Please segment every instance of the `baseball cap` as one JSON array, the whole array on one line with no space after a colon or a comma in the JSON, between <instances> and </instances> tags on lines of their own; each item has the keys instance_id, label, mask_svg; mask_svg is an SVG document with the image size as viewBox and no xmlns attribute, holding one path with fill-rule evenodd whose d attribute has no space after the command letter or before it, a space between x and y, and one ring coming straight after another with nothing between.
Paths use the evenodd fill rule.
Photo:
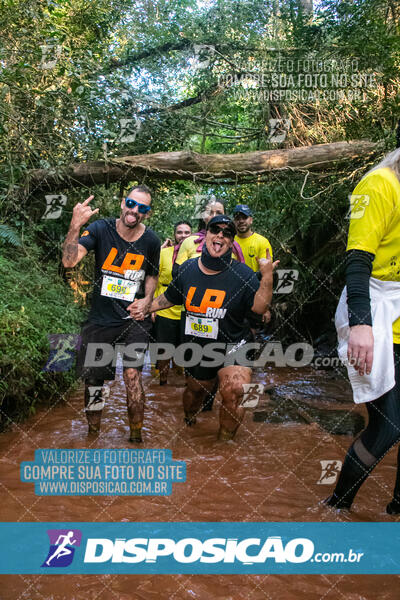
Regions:
<instances>
[{"instance_id":1,"label":"baseball cap","mask_svg":"<svg viewBox=\"0 0 400 600\"><path fill-rule=\"evenodd\" d=\"M206 229L208 230L211 224L225 224L227 229L232 233L233 237L236 235L236 228L234 223L231 218L226 215L217 215L211 219L210 220L207 225Z\"/></svg>"},{"instance_id":2,"label":"baseball cap","mask_svg":"<svg viewBox=\"0 0 400 600\"><path fill-rule=\"evenodd\" d=\"M240 205L236 205L233 211L233 215L240 213L241 213L247 216L248 217L253 216L253 215L252 211L248 205L242 204L238 204Z\"/></svg>"}]
</instances>

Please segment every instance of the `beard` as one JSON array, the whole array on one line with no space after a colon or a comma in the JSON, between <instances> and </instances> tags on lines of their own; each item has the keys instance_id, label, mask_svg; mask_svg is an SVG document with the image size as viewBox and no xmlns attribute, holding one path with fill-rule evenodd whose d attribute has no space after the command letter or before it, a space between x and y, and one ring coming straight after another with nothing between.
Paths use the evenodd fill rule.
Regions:
<instances>
[{"instance_id":1,"label":"beard","mask_svg":"<svg viewBox=\"0 0 400 600\"><path fill-rule=\"evenodd\" d=\"M131 214L132 216L132 213L128 213L122 212L121 215L121 219L124 225L125 226L130 229L134 229L140 222L137 217L138 216L134 215L136 220L134 222L126 219L127 215Z\"/></svg>"}]
</instances>

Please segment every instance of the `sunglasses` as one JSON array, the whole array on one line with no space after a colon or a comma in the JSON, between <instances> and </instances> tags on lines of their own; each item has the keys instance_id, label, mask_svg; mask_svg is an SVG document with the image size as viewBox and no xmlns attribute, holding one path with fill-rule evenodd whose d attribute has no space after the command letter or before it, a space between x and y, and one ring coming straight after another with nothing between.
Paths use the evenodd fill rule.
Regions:
<instances>
[{"instance_id":1,"label":"sunglasses","mask_svg":"<svg viewBox=\"0 0 400 600\"><path fill-rule=\"evenodd\" d=\"M227 228L222 227L217 224L211 224L208 229L211 233L216 235L218 235L221 231L224 237L233 240L234 236L231 230Z\"/></svg>"},{"instance_id":2,"label":"sunglasses","mask_svg":"<svg viewBox=\"0 0 400 600\"><path fill-rule=\"evenodd\" d=\"M151 207L147 205L139 203L133 199L128 197L126 198L125 199L125 203L128 209L129 208L133 208L137 206L138 208L138 212L142 214L144 214L148 213L151 209Z\"/></svg>"}]
</instances>

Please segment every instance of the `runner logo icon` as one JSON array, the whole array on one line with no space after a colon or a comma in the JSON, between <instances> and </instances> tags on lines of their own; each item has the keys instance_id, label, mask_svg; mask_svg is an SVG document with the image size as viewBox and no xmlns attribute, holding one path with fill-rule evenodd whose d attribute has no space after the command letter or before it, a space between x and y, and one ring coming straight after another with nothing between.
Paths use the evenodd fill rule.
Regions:
<instances>
[{"instance_id":1,"label":"runner logo icon","mask_svg":"<svg viewBox=\"0 0 400 600\"><path fill-rule=\"evenodd\" d=\"M72 562L75 551L75 546L80 546L81 542L82 534L81 530L56 529L46 530L49 537L50 545L48 553L42 567L68 567Z\"/></svg>"}]
</instances>

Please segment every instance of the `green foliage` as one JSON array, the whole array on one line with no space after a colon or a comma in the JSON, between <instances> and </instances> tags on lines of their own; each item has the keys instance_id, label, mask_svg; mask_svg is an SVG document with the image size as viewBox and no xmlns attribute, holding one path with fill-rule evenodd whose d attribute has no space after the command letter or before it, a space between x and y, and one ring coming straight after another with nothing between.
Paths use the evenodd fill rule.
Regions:
<instances>
[{"instance_id":1,"label":"green foliage","mask_svg":"<svg viewBox=\"0 0 400 600\"><path fill-rule=\"evenodd\" d=\"M1 347L6 349L3 368L15 363L6 387L20 405L34 387L47 386L52 377L40 374L40 362L46 353L46 333L75 330L80 311L57 275L62 246L74 205L94 192L93 206L100 209L99 217L118 215L123 186L119 184L53 191L68 196L59 219L45 219L46 193L34 186L29 178L32 168L61 172L66 166L91 160L111 161L118 156L182 150L225 154L284 148L355 139L384 140L387 150L393 147L395 126L400 115L398 106L400 54L399 7L390 0L321 0L310 17L296 0L136 0L28 0L6 0L1 3L0 152L0 239L2 249L16 247L15 260L6 254L0 267L7 278L1 301L4 334L0 334ZM302 272L296 294L280 301L284 325L296 336L298 331L313 335L331 321L336 295L340 287L348 198L355 183L378 157L372 157L364 163L350 161L304 180L306 173L280 171L246 185L223 186L178 180L162 181L149 172L143 180L157 191L149 224L164 239L172 234L173 222L183 218L191 220L196 230L196 196L212 194L225 199L228 211L241 201L256 208L255 229L269 238L282 267L296 267ZM277 73L285 77L302 71L295 65L339 60L327 80L323 99L282 100L263 96L273 84L260 85L250 79L272 71L268 66L281 58L283 62ZM270 118L290 118L291 126L287 137L282 144L270 141ZM373 85L363 87L361 96L350 99L353 75L375 76ZM141 123L134 140L121 141L121 118ZM79 271L85 280L91 277L92 262L86 260ZM335 77L345 75L342 96L335 96ZM24 302L13 292L24 285ZM69 378L57 374L57 382Z\"/></svg>"},{"instance_id":2,"label":"green foliage","mask_svg":"<svg viewBox=\"0 0 400 600\"><path fill-rule=\"evenodd\" d=\"M82 320L82 311L74 302L72 293L67 290L54 265L43 265L38 248L23 246L17 254L5 253L0 257L0 276L2 283L2 294L0 298L0 370L1 374L0 389L1 414L0 425L4 426L8 424L8 418L19 419L35 409L36 402L40 399L50 403L60 401L74 382L73 372L59 373L47 373L41 372L49 356L48 334L59 333L79 333L79 324Z\"/></svg>"},{"instance_id":3,"label":"green foliage","mask_svg":"<svg viewBox=\"0 0 400 600\"><path fill-rule=\"evenodd\" d=\"M12 246L17 247L21 246L21 241L19 237L13 229L4 224L0 224L0 244L8 244Z\"/></svg>"}]
</instances>

